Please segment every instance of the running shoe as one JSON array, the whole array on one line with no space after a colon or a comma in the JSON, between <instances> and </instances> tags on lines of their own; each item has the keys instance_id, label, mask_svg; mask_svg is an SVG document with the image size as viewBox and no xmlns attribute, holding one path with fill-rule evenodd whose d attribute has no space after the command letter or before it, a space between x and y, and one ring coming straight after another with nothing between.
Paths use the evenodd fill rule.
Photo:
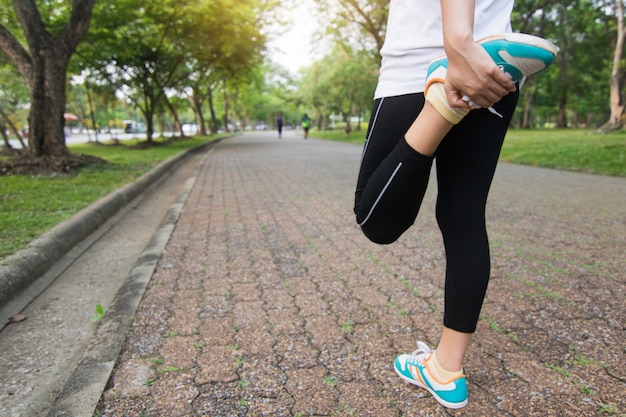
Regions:
<instances>
[{"instance_id":1,"label":"running shoe","mask_svg":"<svg viewBox=\"0 0 626 417\"><path fill-rule=\"evenodd\" d=\"M505 73L509 74L514 82L518 82L524 77L537 73L551 65L554 61L559 49L549 41L542 38L531 35L519 33L506 33L485 38L478 41L494 61ZM455 125L472 109L478 107L474 105L469 97L463 97L468 104L468 108L452 108L449 104L443 88L448 65L448 57L442 56L432 61L428 67L425 91L426 99L435 107L442 116ZM489 109L496 114L495 110Z\"/></svg>"},{"instance_id":2,"label":"running shoe","mask_svg":"<svg viewBox=\"0 0 626 417\"><path fill-rule=\"evenodd\" d=\"M403 354L396 357L394 364L394 368L396 372L403 380L428 390L439 403L448 408L461 408L467 405L468 401L467 383L465 375L461 374L449 381L442 381L436 374L430 362L434 353L426 344L421 341L417 343L418 349L411 354Z\"/></svg>"}]
</instances>

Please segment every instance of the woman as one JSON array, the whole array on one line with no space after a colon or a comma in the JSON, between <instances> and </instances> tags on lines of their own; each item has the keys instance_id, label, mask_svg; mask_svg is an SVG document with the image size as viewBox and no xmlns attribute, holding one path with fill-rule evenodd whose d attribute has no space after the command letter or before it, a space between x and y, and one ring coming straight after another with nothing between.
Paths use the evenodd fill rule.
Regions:
<instances>
[{"instance_id":1,"label":"woman","mask_svg":"<svg viewBox=\"0 0 626 417\"><path fill-rule=\"evenodd\" d=\"M527 35L511 34L510 17L514 0L391 0L385 43L381 50L382 64L355 194L355 212L357 221L368 238L377 243L386 244L394 242L415 220L427 186L433 160L437 160L436 166L438 189L436 216L443 237L446 255L445 294L443 326L436 352L420 341L416 352L397 356L393 367L402 379L426 389L443 405L450 408L459 408L467 405L466 379L462 372L463 358L475 330L490 275L490 255L485 223L485 205L502 143L519 97L515 82L550 65L554 59L557 49L545 40ZM475 42L491 34L506 34Z\"/></svg>"}]
</instances>

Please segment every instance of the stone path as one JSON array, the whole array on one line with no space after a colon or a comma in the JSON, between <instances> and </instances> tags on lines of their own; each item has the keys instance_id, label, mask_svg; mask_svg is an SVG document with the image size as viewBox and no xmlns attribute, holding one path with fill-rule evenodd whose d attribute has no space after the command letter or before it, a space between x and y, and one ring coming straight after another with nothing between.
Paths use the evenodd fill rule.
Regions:
<instances>
[{"instance_id":1,"label":"stone path","mask_svg":"<svg viewBox=\"0 0 626 417\"><path fill-rule=\"evenodd\" d=\"M418 339L435 345L442 321L444 260L441 240L434 218L435 183L430 188L415 226L393 245L379 246L367 241L353 221L352 207L353 192L361 150L359 146L299 138L289 133L280 141L271 133L245 135L220 142L209 153L138 309L127 340L95 416L396 416L626 416L626 180L502 164L497 171L487 212L492 248L492 279L476 335L468 353L465 370L469 377L470 404L459 412L444 409L424 391L402 382L391 369L395 354L414 350Z\"/></svg>"}]
</instances>

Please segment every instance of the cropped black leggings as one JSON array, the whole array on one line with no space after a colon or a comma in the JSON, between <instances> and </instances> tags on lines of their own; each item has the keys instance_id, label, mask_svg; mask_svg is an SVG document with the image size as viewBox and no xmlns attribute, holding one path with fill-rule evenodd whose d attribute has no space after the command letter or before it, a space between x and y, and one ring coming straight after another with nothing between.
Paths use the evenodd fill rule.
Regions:
<instances>
[{"instance_id":1,"label":"cropped black leggings","mask_svg":"<svg viewBox=\"0 0 626 417\"><path fill-rule=\"evenodd\" d=\"M404 135L424 105L424 97L422 93L376 99L365 142L355 196L355 212L357 221L365 235L374 242L384 244L393 243L414 223L426 190L433 160L436 159L436 168L438 189L436 216L443 238L446 257L444 326L469 334L475 331L490 276L490 254L485 222L486 201L503 141L518 98L517 92L504 97L495 107L503 119L485 109L473 110L449 132L440 145L434 158L419 154L407 144Z\"/></svg>"}]
</instances>

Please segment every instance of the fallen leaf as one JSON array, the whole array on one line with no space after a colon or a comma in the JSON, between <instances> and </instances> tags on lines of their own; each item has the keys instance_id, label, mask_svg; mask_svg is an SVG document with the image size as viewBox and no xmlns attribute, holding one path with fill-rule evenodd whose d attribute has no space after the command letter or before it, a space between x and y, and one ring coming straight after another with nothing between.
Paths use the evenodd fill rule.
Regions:
<instances>
[{"instance_id":1,"label":"fallen leaf","mask_svg":"<svg viewBox=\"0 0 626 417\"><path fill-rule=\"evenodd\" d=\"M15 323L23 321L26 319L26 316L22 314L19 314L12 316L8 319L10 323Z\"/></svg>"}]
</instances>

